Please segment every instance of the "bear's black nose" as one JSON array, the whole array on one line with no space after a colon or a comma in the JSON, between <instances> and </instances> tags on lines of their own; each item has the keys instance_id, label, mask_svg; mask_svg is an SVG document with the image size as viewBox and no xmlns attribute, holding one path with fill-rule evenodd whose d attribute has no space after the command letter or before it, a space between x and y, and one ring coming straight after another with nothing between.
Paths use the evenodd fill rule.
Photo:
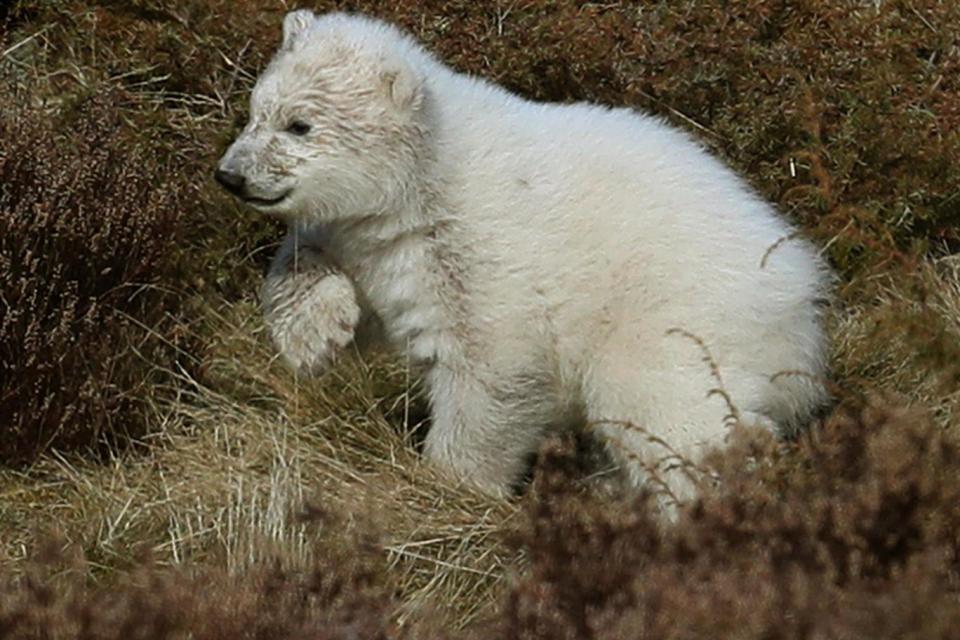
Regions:
<instances>
[{"instance_id":1,"label":"bear's black nose","mask_svg":"<svg viewBox=\"0 0 960 640\"><path fill-rule=\"evenodd\" d=\"M236 195L242 195L245 184L245 179L243 175L223 170L218 168L215 172L214 177L225 189Z\"/></svg>"}]
</instances>

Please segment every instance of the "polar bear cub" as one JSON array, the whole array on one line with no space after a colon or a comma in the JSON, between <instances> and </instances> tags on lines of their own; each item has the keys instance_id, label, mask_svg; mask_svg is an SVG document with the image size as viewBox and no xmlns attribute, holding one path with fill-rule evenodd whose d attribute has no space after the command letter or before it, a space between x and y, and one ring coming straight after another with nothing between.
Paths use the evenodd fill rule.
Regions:
<instances>
[{"instance_id":1,"label":"polar bear cub","mask_svg":"<svg viewBox=\"0 0 960 640\"><path fill-rule=\"evenodd\" d=\"M506 494L525 472L525 460L550 429L584 421L601 436L635 485L660 486L671 498L687 498L696 485L680 460L696 461L705 450L723 443L732 419L785 432L802 426L824 400L825 340L820 314L830 276L816 252L736 175L680 131L657 119L627 109L529 102L481 79L455 73L395 27L369 18L338 13L319 16L300 9L285 16L281 47L252 90L249 122L218 164L217 181L256 209L288 220L290 232L267 278L263 294L267 324L282 354L294 368L317 372L350 342L362 315L377 317L387 339L423 368L433 416L424 455L455 477L491 493Z\"/></svg>"}]
</instances>

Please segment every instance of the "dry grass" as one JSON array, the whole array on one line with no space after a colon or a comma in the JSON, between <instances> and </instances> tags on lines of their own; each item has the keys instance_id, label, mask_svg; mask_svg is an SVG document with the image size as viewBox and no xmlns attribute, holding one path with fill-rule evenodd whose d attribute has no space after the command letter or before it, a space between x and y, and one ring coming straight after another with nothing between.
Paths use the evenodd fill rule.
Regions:
<instances>
[{"instance_id":1,"label":"dry grass","mask_svg":"<svg viewBox=\"0 0 960 640\"><path fill-rule=\"evenodd\" d=\"M834 313L833 342L833 368L835 377L849 391L863 392L878 391L897 395L905 402L930 409L940 427L957 430L960 423L960 259L955 255L915 264L912 269L875 278L871 285L877 292L868 299L843 305Z\"/></svg>"},{"instance_id":2,"label":"dry grass","mask_svg":"<svg viewBox=\"0 0 960 640\"><path fill-rule=\"evenodd\" d=\"M356 536L382 532L381 543L402 604L398 617L428 605L465 623L494 600L506 566L517 555L501 544L517 508L452 485L421 464L410 438L411 432L387 421L384 414L403 415L409 398L404 370L382 359L372 365L355 358L321 380L297 380L274 359L261 334L259 314L252 304L206 309L209 333L220 337L202 358L201 380L182 373L168 397L152 406L158 428L147 443L149 453L130 453L103 464L59 456L38 462L29 472L5 474L0 533L8 563L21 560L35 538L33 511L38 503L56 517L40 524L81 549L94 574L133 565L144 552L165 563L190 564L210 560L238 573L258 565L281 549L284 562L303 569L312 562L310 534L295 516L310 503L343 517L342 527Z\"/></svg>"}]
</instances>

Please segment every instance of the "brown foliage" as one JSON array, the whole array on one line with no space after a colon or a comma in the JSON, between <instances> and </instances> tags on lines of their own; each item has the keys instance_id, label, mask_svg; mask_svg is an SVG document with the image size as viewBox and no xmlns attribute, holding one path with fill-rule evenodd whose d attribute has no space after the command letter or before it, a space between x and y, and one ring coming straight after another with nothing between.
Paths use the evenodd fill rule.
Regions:
<instances>
[{"instance_id":1,"label":"brown foliage","mask_svg":"<svg viewBox=\"0 0 960 640\"><path fill-rule=\"evenodd\" d=\"M733 448L710 461L717 485L669 526L661 528L648 516L643 498L629 508L613 508L574 491L568 477L569 457L561 450L546 455L526 541L532 564L530 573L513 588L503 618L494 624L505 638L801 638L805 637L952 638L960 618L958 570L960 566L960 448L916 413L873 402L842 407L825 425L794 446L778 445L766 434L735 433Z\"/></svg>"},{"instance_id":2,"label":"brown foliage","mask_svg":"<svg viewBox=\"0 0 960 640\"><path fill-rule=\"evenodd\" d=\"M141 568L111 586L87 587L81 578L84 564L78 559L65 559L62 550L49 546L27 574L0 586L0 639L52 638L102 640L189 638L208 640L245 638L271 640L314 638L322 640L383 639L400 637L389 618L394 604L383 581L382 569L372 549L354 545L345 555L332 539L308 572L285 569L279 562L256 567L239 578L214 570L169 569L147 562Z\"/></svg>"},{"instance_id":3,"label":"brown foliage","mask_svg":"<svg viewBox=\"0 0 960 640\"><path fill-rule=\"evenodd\" d=\"M0 459L27 459L49 447L96 445L101 437L141 430L132 393L146 382L146 366L136 366L137 356L156 347L146 336L161 327L164 296L153 287L170 267L170 254L176 246L180 188L147 149L148 140L133 140L118 118L119 94L90 97L61 115L15 104L24 97L16 94L5 97L0 132L0 218L4 230L0 237L0 381Z\"/></svg>"}]
</instances>

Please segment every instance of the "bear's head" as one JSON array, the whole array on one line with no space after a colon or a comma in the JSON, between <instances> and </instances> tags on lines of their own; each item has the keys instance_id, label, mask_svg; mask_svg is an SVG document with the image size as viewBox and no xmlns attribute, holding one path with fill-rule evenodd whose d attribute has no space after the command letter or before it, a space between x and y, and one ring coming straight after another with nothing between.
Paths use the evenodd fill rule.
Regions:
<instances>
[{"instance_id":1,"label":"bear's head","mask_svg":"<svg viewBox=\"0 0 960 640\"><path fill-rule=\"evenodd\" d=\"M222 186L258 210L290 218L326 220L383 212L396 206L397 199L408 195L422 159L425 137L423 75L421 65L424 54L411 39L391 26L362 17L336 13L320 16L300 9L285 16L282 45L252 91L248 123L220 160L214 176Z\"/></svg>"}]
</instances>

